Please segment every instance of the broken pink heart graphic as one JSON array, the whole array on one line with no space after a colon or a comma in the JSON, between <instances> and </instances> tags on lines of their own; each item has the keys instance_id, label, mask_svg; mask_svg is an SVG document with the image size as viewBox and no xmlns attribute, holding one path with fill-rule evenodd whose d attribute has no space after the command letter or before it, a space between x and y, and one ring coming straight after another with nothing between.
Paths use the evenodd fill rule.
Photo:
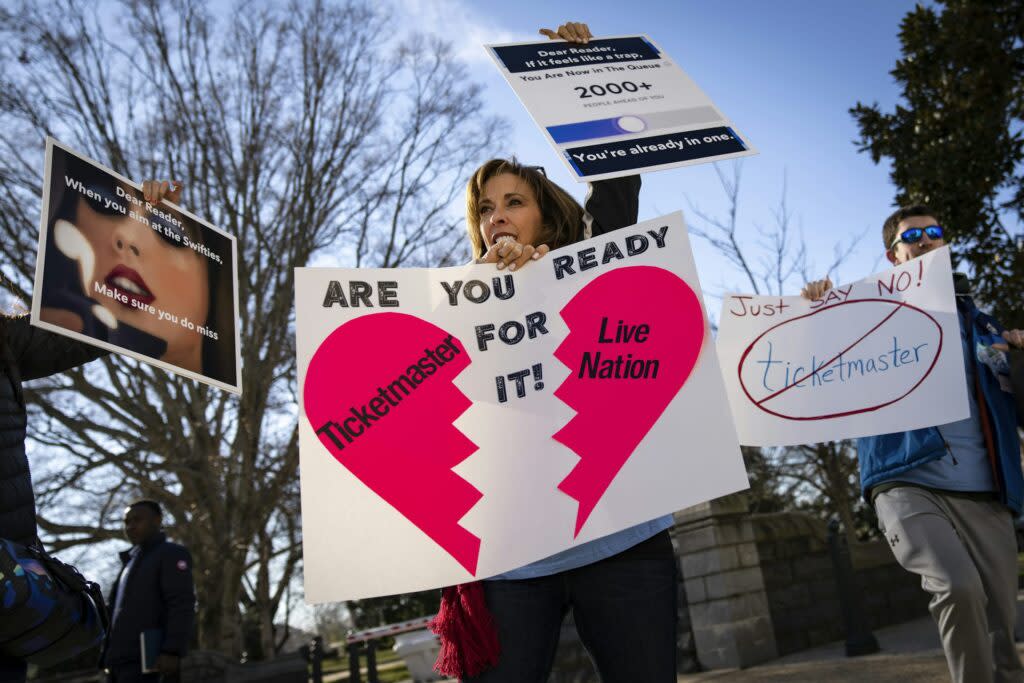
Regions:
<instances>
[{"instance_id":1,"label":"broken pink heart graphic","mask_svg":"<svg viewBox=\"0 0 1024 683\"><path fill-rule=\"evenodd\" d=\"M557 488L579 502L574 538L578 534L617 474L687 380L695 366L705 337L705 324L699 300L693 290L679 277L664 269L647 266L619 268L599 276L579 291L560 312L571 332L554 354L571 372L554 394L578 413L552 437L575 452L581 459Z\"/></svg>"},{"instance_id":2,"label":"broken pink heart graphic","mask_svg":"<svg viewBox=\"0 0 1024 683\"><path fill-rule=\"evenodd\" d=\"M469 572L475 575L481 540L459 525L459 521L483 494L451 470L478 448L451 423L472 404L451 382L471 362L461 343L442 329L415 316L398 313L380 313L361 316L340 326L322 342L308 365L303 389L305 414L323 444L338 462L444 549Z\"/></svg>"}]
</instances>

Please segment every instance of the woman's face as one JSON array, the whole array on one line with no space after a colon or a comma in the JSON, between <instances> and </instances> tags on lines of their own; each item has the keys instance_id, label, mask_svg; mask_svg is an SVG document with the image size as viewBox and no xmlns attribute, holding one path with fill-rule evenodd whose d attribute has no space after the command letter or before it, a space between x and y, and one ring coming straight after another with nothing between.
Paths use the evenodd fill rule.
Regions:
<instances>
[{"instance_id":1,"label":"woman's face","mask_svg":"<svg viewBox=\"0 0 1024 683\"><path fill-rule=\"evenodd\" d=\"M485 251L500 239L513 239L520 244L538 246L537 241L542 233L543 219L536 196L530 186L517 175L510 173L503 173L494 176L484 183L479 200L479 227L485 247Z\"/></svg>"},{"instance_id":2,"label":"woman's face","mask_svg":"<svg viewBox=\"0 0 1024 683\"><path fill-rule=\"evenodd\" d=\"M79 199L74 223L91 248L94 258L90 274L82 259L83 285L88 296L99 302L120 321L166 341L169 347L161 359L196 371L201 371L202 335L195 329L208 323L209 289L206 258L181 242L161 237L157 230L164 231L161 223L151 227L124 215L111 215L97 210L84 199ZM117 294L113 298L97 291L97 283ZM186 319L194 325L193 330L181 324ZM145 209L130 207L138 214L145 214ZM149 214L149 219L159 221L159 217Z\"/></svg>"}]
</instances>

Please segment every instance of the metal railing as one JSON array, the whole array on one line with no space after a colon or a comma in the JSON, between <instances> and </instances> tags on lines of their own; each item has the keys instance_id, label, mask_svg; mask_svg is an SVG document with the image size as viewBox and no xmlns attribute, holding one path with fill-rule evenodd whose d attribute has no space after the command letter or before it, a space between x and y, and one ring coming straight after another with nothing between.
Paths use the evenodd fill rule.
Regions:
<instances>
[{"instance_id":1,"label":"metal railing","mask_svg":"<svg viewBox=\"0 0 1024 683\"><path fill-rule=\"evenodd\" d=\"M347 636L344 643L349 658L349 683L362 683L360 661L361 657L365 652L367 665L367 683L379 683L376 658L377 646L377 640L413 631L421 630L427 628L434 615L369 629L353 633ZM314 672L314 683L321 683L321 680L316 678Z\"/></svg>"}]
</instances>

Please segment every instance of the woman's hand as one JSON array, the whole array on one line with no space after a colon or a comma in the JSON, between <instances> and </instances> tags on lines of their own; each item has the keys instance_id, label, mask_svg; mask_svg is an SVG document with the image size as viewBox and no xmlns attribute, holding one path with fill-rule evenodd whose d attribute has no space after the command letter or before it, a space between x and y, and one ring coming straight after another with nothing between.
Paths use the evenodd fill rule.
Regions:
<instances>
[{"instance_id":1,"label":"woman's hand","mask_svg":"<svg viewBox=\"0 0 1024 683\"><path fill-rule=\"evenodd\" d=\"M475 261L479 264L486 263L496 263L499 270L507 267L511 273L515 271L531 261L539 259L550 251L549 247L545 244L535 247L531 245L523 245L511 239L502 239L490 247L486 253Z\"/></svg>"},{"instance_id":2,"label":"woman's hand","mask_svg":"<svg viewBox=\"0 0 1024 683\"><path fill-rule=\"evenodd\" d=\"M171 181L145 180L143 183L143 193L145 201L155 205L164 199L175 204L180 204L183 187L182 181Z\"/></svg>"},{"instance_id":3,"label":"woman's hand","mask_svg":"<svg viewBox=\"0 0 1024 683\"><path fill-rule=\"evenodd\" d=\"M820 298L834 286L829 277L826 277L825 279L811 282L806 284L800 293L804 298L812 301Z\"/></svg>"},{"instance_id":4,"label":"woman's hand","mask_svg":"<svg viewBox=\"0 0 1024 683\"><path fill-rule=\"evenodd\" d=\"M81 333L84 328L84 323L82 318L78 313L68 310L50 307L42 307L40 310L40 319L45 322L56 325L68 330Z\"/></svg>"},{"instance_id":5,"label":"woman's hand","mask_svg":"<svg viewBox=\"0 0 1024 683\"><path fill-rule=\"evenodd\" d=\"M558 27L557 31L553 31L545 28L540 29L539 33L546 36L551 40L563 39L573 43L577 43L586 44L593 37L587 24L578 22L569 22Z\"/></svg>"},{"instance_id":6,"label":"woman's hand","mask_svg":"<svg viewBox=\"0 0 1024 683\"><path fill-rule=\"evenodd\" d=\"M1002 351L1009 351L1010 345L1019 349L1024 349L1024 330L1018 329L1013 330L1007 330L1000 335L1008 343L1004 344L993 344L992 347Z\"/></svg>"}]
</instances>

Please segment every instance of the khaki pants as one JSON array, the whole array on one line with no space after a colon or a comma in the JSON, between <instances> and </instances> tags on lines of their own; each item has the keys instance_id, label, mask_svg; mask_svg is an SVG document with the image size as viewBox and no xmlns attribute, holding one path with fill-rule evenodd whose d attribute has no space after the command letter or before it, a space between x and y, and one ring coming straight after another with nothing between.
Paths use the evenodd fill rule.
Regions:
<instances>
[{"instance_id":1,"label":"khaki pants","mask_svg":"<svg viewBox=\"0 0 1024 683\"><path fill-rule=\"evenodd\" d=\"M952 679L957 683L1024 681L1024 675L1013 639L1017 590L1017 551L1012 518L1009 510L997 501L971 499L910 486L902 486L879 493L875 502L880 528L888 541L896 559L905 569L920 576L922 588L933 596L928 606L938 626Z\"/></svg>"}]
</instances>

